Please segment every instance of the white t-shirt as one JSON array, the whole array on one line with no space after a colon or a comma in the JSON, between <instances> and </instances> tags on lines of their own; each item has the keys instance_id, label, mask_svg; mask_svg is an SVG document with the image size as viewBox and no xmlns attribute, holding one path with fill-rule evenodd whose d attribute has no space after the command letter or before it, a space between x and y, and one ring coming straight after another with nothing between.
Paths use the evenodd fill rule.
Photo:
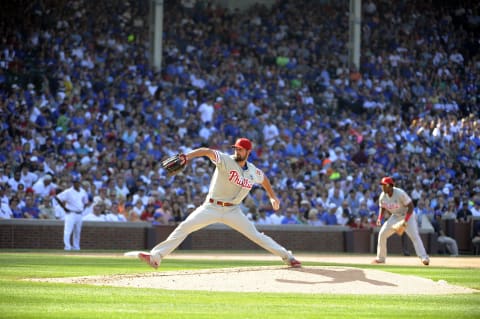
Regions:
<instances>
[{"instance_id":1,"label":"white t-shirt","mask_svg":"<svg viewBox=\"0 0 480 319\"><path fill-rule=\"evenodd\" d=\"M0 202L0 219L10 219L13 215L13 214L8 204L2 202L1 204Z\"/></svg>"}]
</instances>

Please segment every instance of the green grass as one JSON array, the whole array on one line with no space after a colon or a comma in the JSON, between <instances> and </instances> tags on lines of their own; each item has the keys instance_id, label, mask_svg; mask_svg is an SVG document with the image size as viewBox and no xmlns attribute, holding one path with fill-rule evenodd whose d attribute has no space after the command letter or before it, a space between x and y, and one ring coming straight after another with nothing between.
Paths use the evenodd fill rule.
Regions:
<instances>
[{"instance_id":1,"label":"green grass","mask_svg":"<svg viewBox=\"0 0 480 319\"><path fill-rule=\"evenodd\" d=\"M390 295L358 295L259 293L236 293L127 288L69 284L60 284L26 281L25 278L54 277L139 273L151 273L151 269L134 259L118 257L106 257L86 255L73 256L60 253L35 253L29 252L15 253L0 253L0 318L170 318L331 318L480 318L480 293L455 295L416 296ZM450 283L480 290L480 269L466 268L416 267L385 266L381 270L402 274L415 275L435 280L444 279ZM187 260L167 259L162 262L161 271L264 265L278 265L278 262L221 261ZM366 269L373 267L369 265L350 265L318 263L307 263L306 265L329 265L355 267Z\"/></svg>"}]
</instances>

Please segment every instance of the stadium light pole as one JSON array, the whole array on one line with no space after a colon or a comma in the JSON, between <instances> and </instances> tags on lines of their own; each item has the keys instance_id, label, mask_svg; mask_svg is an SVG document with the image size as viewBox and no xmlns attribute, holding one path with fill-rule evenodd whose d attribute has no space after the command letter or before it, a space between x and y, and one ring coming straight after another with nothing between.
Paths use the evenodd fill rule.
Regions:
<instances>
[{"instance_id":1,"label":"stadium light pole","mask_svg":"<svg viewBox=\"0 0 480 319\"><path fill-rule=\"evenodd\" d=\"M348 55L349 56L348 61L349 67L353 64L360 70L361 34L361 18L362 0L350 0L349 7L349 32Z\"/></svg>"},{"instance_id":2,"label":"stadium light pole","mask_svg":"<svg viewBox=\"0 0 480 319\"><path fill-rule=\"evenodd\" d=\"M149 25L150 37L150 64L160 72L162 65L162 55L163 33L164 0L152 0L150 3L150 21Z\"/></svg>"}]
</instances>

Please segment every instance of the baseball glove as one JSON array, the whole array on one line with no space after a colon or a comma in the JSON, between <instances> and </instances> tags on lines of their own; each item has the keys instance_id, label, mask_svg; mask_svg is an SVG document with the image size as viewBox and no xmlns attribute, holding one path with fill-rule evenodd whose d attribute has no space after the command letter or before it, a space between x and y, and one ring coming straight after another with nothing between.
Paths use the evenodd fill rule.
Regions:
<instances>
[{"instance_id":1,"label":"baseball glove","mask_svg":"<svg viewBox=\"0 0 480 319\"><path fill-rule=\"evenodd\" d=\"M401 221L396 222L392 227L399 236L403 235L407 226L407 223L405 221L401 220Z\"/></svg>"},{"instance_id":2,"label":"baseball glove","mask_svg":"<svg viewBox=\"0 0 480 319\"><path fill-rule=\"evenodd\" d=\"M167 171L167 175L169 176L173 176L178 174L182 172L185 168L187 163L187 159L185 154L177 154L175 155L167 158L163 160L161 164L163 168Z\"/></svg>"}]
</instances>

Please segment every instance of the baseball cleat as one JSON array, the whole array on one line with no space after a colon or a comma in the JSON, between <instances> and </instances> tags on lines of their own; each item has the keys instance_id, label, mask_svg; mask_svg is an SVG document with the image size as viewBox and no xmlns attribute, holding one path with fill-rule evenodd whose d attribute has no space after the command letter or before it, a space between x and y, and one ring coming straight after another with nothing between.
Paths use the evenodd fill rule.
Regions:
<instances>
[{"instance_id":1,"label":"baseball cleat","mask_svg":"<svg viewBox=\"0 0 480 319\"><path fill-rule=\"evenodd\" d=\"M429 264L429 258L424 259L422 261L423 265L428 266Z\"/></svg>"},{"instance_id":2,"label":"baseball cleat","mask_svg":"<svg viewBox=\"0 0 480 319\"><path fill-rule=\"evenodd\" d=\"M159 269L158 268L160 264L160 258L155 258L157 257L149 253L141 252L139 253L138 254L138 258L146 263L155 269ZM156 260L157 259L159 260Z\"/></svg>"},{"instance_id":3,"label":"baseball cleat","mask_svg":"<svg viewBox=\"0 0 480 319\"><path fill-rule=\"evenodd\" d=\"M371 263L372 264L385 264L385 261L382 261L378 259L374 259Z\"/></svg>"},{"instance_id":4,"label":"baseball cleat","mask_svg":"<svg viewBox=\"0 0 480 319\"><path fill-rule=\"evenodd\" d=\"M293 268L301 268L302 266L301 262L297 260L293 257L289 259L288 258L287 263L288 265Z\"/></svg>"}]
</instances>

